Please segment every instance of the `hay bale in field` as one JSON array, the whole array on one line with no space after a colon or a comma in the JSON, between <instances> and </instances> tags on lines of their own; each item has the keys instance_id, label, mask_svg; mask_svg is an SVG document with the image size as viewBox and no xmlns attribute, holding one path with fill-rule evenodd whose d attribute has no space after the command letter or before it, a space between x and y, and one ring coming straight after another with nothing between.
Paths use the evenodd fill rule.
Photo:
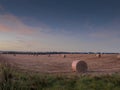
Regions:
<instances>
[{"instance_id":1,"label":"hay bale in field","mask_svg":"<svg viewBox=\"0 0 120 90\"><path fill-rule=\"evenodd\" d=\"M100 54L96 54L96 57L101 58L102 55Z\"/></svg>"},{"instance_id":2,"label":"hay bale in field","mask_svg":"<svg viewBox=\"0 0 120 90\"><path fill-rule=\"evenodd\" d=\"M88 67L86 62L85 61L77 60L75 61L73 61L72 64L72 70L75 72L83 73L87 72Z\"/></svg>"},{"instance_id":3,"label":"hay bale in field","mask_svg":"<svg viewBox=\"0 0 120 90\"><path fill-rule=\"evenodd\" d=\"M66 55L62 55L63 58L66 58Z\"/></svg>"},{"instance_id":4,"label":"hay bale in field","mask_svg":"<svg viewBox=\"0 0 120 90\"><path fill-rule=\"evenodd\" d=\"M49 57L52 55L48 54L48 58Z\"/></svg>"},{"instance_id":5,"label":"hay bale in field","mask_svg":"<svg viewBox=\"0 0 120 90\"><path fill-rule=\"evenodd\" d=\"M120 54L118 54L117 56L117 60L118 58L120 61Z\"/></svg>"},{"instance_id":6,"label":"hay bale in field","mask_svg":"<svg viewBox=\"0 0 120 90\"><path fill-rule=\"evenodd\" d=\"M13 56L16 56L16 54L13 54Z\"/></svg>"}]
</instances>

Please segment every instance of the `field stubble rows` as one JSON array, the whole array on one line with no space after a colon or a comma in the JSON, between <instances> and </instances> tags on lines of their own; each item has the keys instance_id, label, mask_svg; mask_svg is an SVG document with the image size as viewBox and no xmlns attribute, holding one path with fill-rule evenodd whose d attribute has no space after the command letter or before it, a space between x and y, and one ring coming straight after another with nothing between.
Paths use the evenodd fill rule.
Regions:
<instances>
[{"instance_id":1,"label":"field stubble rows","mask_svg":"<svg viewBox=\"0 0 120 90\"><path fill-rule=\"evenodd\" d=\"M54 55L51 55L50 57L47 55L40 55L36 56L30 55L15 55L17 56L11 55L1 55L0 57L1 61L2 59L6 61L12 66L13 66L18 69L20 70L27 71L43 73L50 73L54 74L55 73L72 74L76 74L76 73L72 71L72 69L71 65L74 60L84 60L88 65L88 71L84 74L94 74L98 75L103 74L107 74L120 73L120 60L117 59L117 55L115 54L105 54L101 56L103 57L99 58L94 55L96 54L67 54L65 58L58 54Z\"/></svg>"}]
</instances>

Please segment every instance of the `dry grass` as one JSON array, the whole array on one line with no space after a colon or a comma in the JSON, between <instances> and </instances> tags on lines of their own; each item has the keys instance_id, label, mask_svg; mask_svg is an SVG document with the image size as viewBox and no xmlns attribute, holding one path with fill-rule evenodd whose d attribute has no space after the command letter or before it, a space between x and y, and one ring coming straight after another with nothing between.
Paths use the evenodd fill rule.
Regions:
<instances>
[{"instance_id":1,"label":"dry grass","mask_svg":"<svg viewBox=\"0 0 120 90\"><path fill-rule=\"evenodd\" d=\"M102 57L101 58L97 58L95 54L74 54L70 55L69 53L66 58L62 58L59 54L57 55L51 55L49 58L48 55L41 55L37 56L27 55L15 55L17 56L11 55L1 55L0 58L1 60L5 60L13 66L23 71L29 71L43 73L61 73L66 74L64 73L69 74L76 74L76 73L72 71L72 69L71 65L74 60L84 60L88 65L88 72L85 73L88 74L96 74L94 75L100 74L98 75L103 74L108 74L119 73L120 71L120 60L117 59L117 55L115 54L106 54L102 55Z\"/></svg>"}]
</instances>

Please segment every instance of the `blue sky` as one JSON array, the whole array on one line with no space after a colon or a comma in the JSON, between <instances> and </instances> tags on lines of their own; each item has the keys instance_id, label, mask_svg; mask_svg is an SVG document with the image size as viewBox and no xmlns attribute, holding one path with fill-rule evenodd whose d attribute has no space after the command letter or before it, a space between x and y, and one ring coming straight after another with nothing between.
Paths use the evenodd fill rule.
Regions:
<instances>
[{"instance_id":1,"label":"blue sky","mask_svg":"<svg viewBox=\"0 0 120 90\"><path fill-rule=\"evenodd\" d=\"M0 50L4 50L35 51L83 51L104 52L120 52L119 50L120 46L120 4L119 6L120 1L118 0L0 0Z\"/></svg>"}]
</instances>

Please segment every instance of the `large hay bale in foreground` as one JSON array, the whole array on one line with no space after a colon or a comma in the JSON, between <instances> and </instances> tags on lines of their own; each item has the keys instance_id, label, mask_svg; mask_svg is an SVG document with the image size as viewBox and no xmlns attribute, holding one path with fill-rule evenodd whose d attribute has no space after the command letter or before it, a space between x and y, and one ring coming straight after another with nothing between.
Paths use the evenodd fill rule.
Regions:
<instances>
[{"instance_id":1,"label":"large hay bale in foreground","mask_svg":"<svg viewBox=\"0 0 120 90\"><path fill-rule=\"evenodd\" d=\"M72 64L72 69L75 73L76 72L82 73L87 72L88 67L86 62L85 61L77 60L75 61L73 61Z\"/></svg>"}]
</instances>

